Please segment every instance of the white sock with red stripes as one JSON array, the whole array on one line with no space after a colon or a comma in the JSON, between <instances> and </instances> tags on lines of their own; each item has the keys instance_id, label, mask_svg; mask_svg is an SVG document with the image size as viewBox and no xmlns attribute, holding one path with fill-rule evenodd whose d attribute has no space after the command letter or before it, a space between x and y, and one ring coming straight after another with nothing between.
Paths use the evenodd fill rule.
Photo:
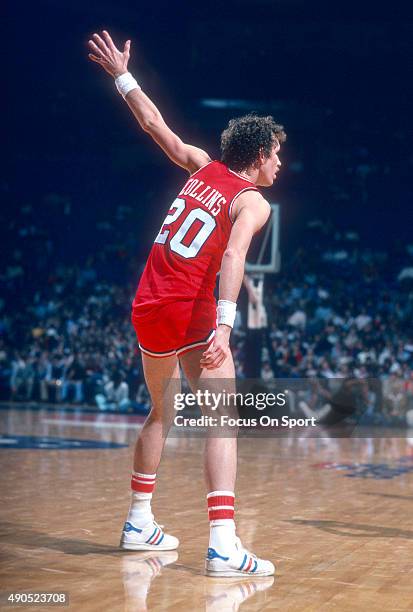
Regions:
<instances>
[{"instance_id":1,"label":"white sock with red stripes","mask_svg":"<svg viewBox=\"0 0 413 612\"><path fill-rule=\"evenodd\" d=\"M210 534L209 547L214 549L221 554L229 552L235 547L235 538L234 505L235 496L233 492L227 491L214 491L207 494L208 511L208 515L210 523Z\"/></svg>"},{"instance_id":2,"label":"white sock with red stripes","mask_svg":"<svg viewBox=\"0 0 413 612\"><path fill-rule=\"evenodd\" d=\"M127 520L137 527L143 527L153 521L153 515L151 509L151 502L153 491L155 486L156 474L145 474L136 472L132 472L131 486L132 490L132 498Z\"/></svg>"}]
</instances>

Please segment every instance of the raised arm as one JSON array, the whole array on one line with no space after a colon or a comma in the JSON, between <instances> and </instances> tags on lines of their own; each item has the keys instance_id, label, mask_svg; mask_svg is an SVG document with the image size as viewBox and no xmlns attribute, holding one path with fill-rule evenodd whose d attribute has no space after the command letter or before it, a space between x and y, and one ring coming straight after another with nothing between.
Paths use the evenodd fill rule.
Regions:
<instances>
[{"instance_id":1,"label":"raised arm","mask_svg":"<svg viewBox=\"0 0 413 612\"><path fill-rule=\"evenodd\" d=\"M155 105L138 85L125 96L125 100L143 130L149 134L173 162L192 173L210 161L209 155L201 149L183 142L166 124L161 114ZM93 34L93 39L88 42L91 51L89 58L100 65L115 79L128 72L127 68L130 55L131 40L126 41L123 51L118 50L109 34L105 29L100 37L98 33Z\"/></svg>"},{"instance_id":2,"label":"raised arm","mask_svg":"<svg viewBox=\"0 0 413 612\"><path fill-rule=\"evenodd\" d=\"M253 235L261 229L268 219L271 212L270 204L257 192L251 191L243 194L237 199L234 206L235 210L235 218L228 244L223 256L221 265L219 287L219 300L225 300L236 303L244 276L245 260ZM217 325L216 334L212 343L204 354L200 364L207 369L215 369L223 363L228 353L231 327L225 324Z\"/></svg>"}]
</instances>

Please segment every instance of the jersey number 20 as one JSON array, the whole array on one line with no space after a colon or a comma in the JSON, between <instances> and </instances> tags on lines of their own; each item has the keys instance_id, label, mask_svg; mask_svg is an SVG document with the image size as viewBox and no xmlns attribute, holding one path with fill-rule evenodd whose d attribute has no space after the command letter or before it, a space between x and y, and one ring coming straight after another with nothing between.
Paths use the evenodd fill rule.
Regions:
<instances>
[{"instance_id":1,"label":"jersey number 20","mask_svg":"<svg viewBox=\"0 0 413 612\"><path fill-rule=\"evenodd\" d=\"M201 248L214 230L216 226L216 220L207 212L199 207L191 210L174 236L170 239L169 244L172 251L186 258L194 258L199 252ZM171 205L170 210L175 209L173 213L169 213L164 220L161 230L155 239L155 243L162 244L166 244L171 230L166 229L162 231L165 225L169 225L176 221L186 209L186 201L182 198L177 198ZM201 221L203 225L195 235L189 245L183 244L183 240L196 220Z\"/></svg>"}]
</instances>

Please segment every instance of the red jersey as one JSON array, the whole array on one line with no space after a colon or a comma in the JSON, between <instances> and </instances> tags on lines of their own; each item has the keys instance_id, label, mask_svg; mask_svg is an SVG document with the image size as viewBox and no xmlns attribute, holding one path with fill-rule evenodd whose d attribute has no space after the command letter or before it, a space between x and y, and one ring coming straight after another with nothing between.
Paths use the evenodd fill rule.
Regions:
<instances>
[{"instance_id":1,"label":"red jersey","mask_svg":"<svg viewBox=\"0 0 413 612\"><path fill-rule=\"evenodd\" d=\"M233 202L243 192L257 189L253 183L230 169L220 161L212 161L197 171L188 179L172 204L152 248L140 281L133 303L133 309L142 314L149 311L152 306L164 304L181 299L212 299L216 281L216 276L220 269L223 254L226 248L232 227L231 210Z\"/></svg>"}]
</instances>

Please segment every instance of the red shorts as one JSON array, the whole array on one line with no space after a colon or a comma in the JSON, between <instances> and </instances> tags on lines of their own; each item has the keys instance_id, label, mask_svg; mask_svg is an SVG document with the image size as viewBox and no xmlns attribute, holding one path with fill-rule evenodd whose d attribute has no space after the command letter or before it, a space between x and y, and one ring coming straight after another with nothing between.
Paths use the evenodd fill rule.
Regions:
<instances>
[{"instance_id":1,"label":"red shorts","mask_svg":"<svg viewBox=\"0 0 413 612\"><path fill-rule=\"evenodd\" d=\"M153 357L167 357L175 354L179 356L193 349L205 347L212 341L216 327L216 301L196 299L197 300L182 300L160 305L152 305L147 308L142 305L132 310L131 320L135 330L140 348L143 353Z\"/></svg>"}]
</instances>

